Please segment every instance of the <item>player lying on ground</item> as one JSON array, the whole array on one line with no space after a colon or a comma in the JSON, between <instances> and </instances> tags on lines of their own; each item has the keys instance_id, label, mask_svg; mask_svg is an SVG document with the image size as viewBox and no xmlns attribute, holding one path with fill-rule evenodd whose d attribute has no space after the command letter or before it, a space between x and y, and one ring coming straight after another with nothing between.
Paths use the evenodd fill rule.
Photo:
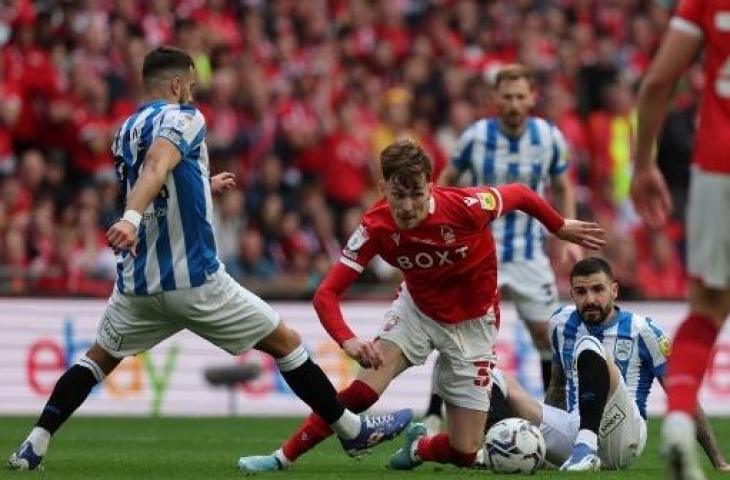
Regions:
<instances>
[{"instance_id":1,"label":"player lying on ground","mask_svg":"<svg viewBox=\"0 0 730 480\"><path fill-rule=\"evenodd\" d=\"M231 174L223 174L210 179L203 115L191 104L195 78L193 59L186 53L172 47L160 47L145 56L142 75L147 102L125 121L115 138L113 148L120 188L120 198L125 215L107 231L108 244L118 252L117 261L118 278L98 330L95 343L58 381L34 428L6 464L10 469L34 469L39 467L52 436L85 400L93 387L104 380L124 358L147 350L182 329L188 329L233 355L255 348L273 356L285 380L292 390L336 431L346 452L356 453L398 433L408 424L412 415L407 409L392 415L362 418L343 407L326 375L309 357L298 333L286 326L270 306L235 282L224 270L216 254L212 220L211 190L225 189L235 185Z\"/></svg>"},{"instance_id":2,"label":"player lying on ground","mask_svg":"<svg viewBox=\"0 0 730 480\"><path fill-rule=\"evenodd\" d=\"M470 467L482 440L489 404L490 371L496 358L493 352L499 319L495 248L488 224L503 214L519 209L535 217L559 238L594 249L603 245L600 226L592 223L564 219L532 190L522 184L464 189L431 186L431 162L419 146L409 141L396 141L381 153L382 189L385 197L368 211L346 245L340 262L330 270L315 294L314 305L325 328L344 350L363 367L354 382L339 394L340 401L353 411L363 411L375 403L392 379L412 365L421 365L434 349L439 351L442 359L437 377L437 391L444 398L450 419L448 433L421 439L418 458L395 456L390 463L393 469L413 468L422 461L433 461ZM403 272L404 281L376 339L368 341L358 338L345 323L339 305L339 299L376 254ZM280 469L332 433L324 422L313 414L300 427L285 445L272 456L241 458L240 465L243 470Z\"/></svg>"},{"instance_id":3,"label":"player lying on ground","mask_svg":"<svg viewBox=\"0 0 730 480\"><path fill-rule=\"evenodd\" d=\"M575 305L558 309L551 318L551 345L553 353L553 375L545 405L534 399L514 382L508 379L507 402L511 413L539 425L546 442L548 461L571 471L626 468L641 454L646 442L646 404L654 378L663 386L670 342L661 329L648 318L619 308L614 302L619 291L609 265L600 258L587 258L576 263L571 272L571 295ZM726 471L730 469L718 447L710 425L700 409L697 415L697 438L716 469Z\"/></svg>"}]
</instances>

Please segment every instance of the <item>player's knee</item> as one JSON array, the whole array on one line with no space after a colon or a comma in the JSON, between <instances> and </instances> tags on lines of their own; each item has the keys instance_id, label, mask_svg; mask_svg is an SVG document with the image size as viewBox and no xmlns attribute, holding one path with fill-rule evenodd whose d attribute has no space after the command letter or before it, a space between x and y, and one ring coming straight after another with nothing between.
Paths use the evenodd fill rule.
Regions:
<instances>
[{"instance_id":1,"label":"player's knee","mask_svg":"<svg viewBox=\"0 0 730 480\"><path fill-rule=\"evenodd\" d=\"M605 358L605 351L601 342L596 338L590 335L586 335L576 342L574 355L576 358L585 351L592 351L601 356Z\"/></svg>"},{"instance_id":2,"label":"player's knee","mask_svg":"<svg viewBox=\"0 0 730 480\"><path fill-rule=\"evenodd\" d=\"M113 371L116 366L120 363L121 359L118 359L112 356L99 345L96 342L77 363L80 365L90 369L94 374L98 381L102 381L104 377Z\"/></svg>"}]
</instances>

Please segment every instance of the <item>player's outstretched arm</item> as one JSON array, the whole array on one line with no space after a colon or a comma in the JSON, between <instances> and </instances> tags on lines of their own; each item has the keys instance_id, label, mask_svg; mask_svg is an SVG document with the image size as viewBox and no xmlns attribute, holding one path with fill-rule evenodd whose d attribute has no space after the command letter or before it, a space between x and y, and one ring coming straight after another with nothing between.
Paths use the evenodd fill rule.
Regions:
<instances>
[{"instance_id":1,"label":"player's outstretched arm","mask_svg":"<svg viewBox=\"0 0 730 480\"><path fill-rule=\"evenodd\" d=\"M139 177L132 190L126 205L126 210L123 218L110 227L106 234L109 245L116 251L122 251L129 250L133 256L136 255L137 232L141 219L141 215L159 193L170 171L178 164L181 159L180 150L169 141L159 137L152 144L144 159L144 164Z\"/></svg>"},{"instance_id":2,"label":"player's outstretched arm","mask_svg":"<svg viewBox=\"0 0 730 480\"><path fill-rule=\"evenodd\" d=\"M602 239L603 229L596 223L563 218L552 206L530 188L522 184L514 183L495 188L499 193L501 201L501 214L516 210L520 210L537 219L552 233L562 240L568 241L593 250L600 249L606 242Z\"/></svg>"},{"instance_id":3,"label":"player's outstretched arm","mask_svg":"<svg viewBox=\"0 0 730 480\"><path fill-rule=\"evenodd\" d=\"M313 299L313 305L324 328L329 334L343 349L348 355L355 360L364 368L379 368L383 361L373 342L360 339L354 334L345 321L340 306L340 297L354 282L359 275L357 271L341 263L337 263L330 269L317 289Z\"/></svg>"},{"instance_id":4,"label":"player's outstretched arm","mask_svg":"<svg viewBox=\"0 0 730 480\"><path fill-rule=\"evenodd\" d=\"M671 199L665 182L656 164L654 156L655 142L665 117L676 83L694 58L702 43L701 36L689 32L684 28L673 26L668 29L657 54L641 84L637 102L637 134L636 157L634 163L634 172L630 189L631 197L637 211L644 221L652 228L658 228L664 225L672 208Z\"/></svg>"}]
</instances>

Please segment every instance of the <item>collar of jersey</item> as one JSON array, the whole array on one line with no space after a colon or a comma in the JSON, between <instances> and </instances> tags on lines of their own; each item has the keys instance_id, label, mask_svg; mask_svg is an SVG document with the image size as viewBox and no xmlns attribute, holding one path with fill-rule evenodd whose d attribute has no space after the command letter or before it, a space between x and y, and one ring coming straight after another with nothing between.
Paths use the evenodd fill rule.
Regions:
<instances>
[{"instance_id":1,"label":"collar of jersey","mask_svg":"<svg viewBox=\"0 0 730 480\"><path fill-rule=\"evenodd\" d=\"M616 325L620 318L623 313L618 306L614 305L614 315L612 319L608 322L597 325L592 325L586 322L581 318L581 320L584 324L590 333L597 333L602 332Z\"/></svg>"},{"instance_id":2,"label":"collar of jersey","mask_svg":"<svg viewBox=\"0 0 730 480\"><path fill-rule=\"evenodd\" d=\"M148 107L153 106L162 105L167 103L168 102L164 99L160 98L161 99L150 100L152 101L146 102L141 104L137 110L138 112Z\"/></svg>"}]
</instances>

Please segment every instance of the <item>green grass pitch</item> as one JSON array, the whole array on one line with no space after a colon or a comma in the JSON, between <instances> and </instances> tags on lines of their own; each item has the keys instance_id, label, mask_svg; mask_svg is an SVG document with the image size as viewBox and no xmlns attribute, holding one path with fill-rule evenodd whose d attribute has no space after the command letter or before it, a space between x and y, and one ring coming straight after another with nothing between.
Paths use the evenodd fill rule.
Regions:
<instances>
[{"instance_id":1,"label":"green grass pitch","mask_svg":"<svg viewBox=\"0 0 730 480\"><path fill-rule=\"evenodd\" d=\"M267 453L276 448L297 423L298 419L244 418L123 418L80 417L71 420L57 435L45 460L45 472L13 472L0 468L0 478L67 479L180 479L237 479L244 475L235 468L240 455ZM284 472L257 474L257 478L294 479L363 479L400 478L415 479L426 478L453 479L478 478L488 475L494 477L490 472L462 470L449 466L427 464L411 472L394 472L386 469L387 457L401 444L399 439L376 447L372 453L359 460L351 459L341 452L338 441L331 439L300 459L294 467ZM665 477L658 453L659 420L651 420L649 426L649 438L646 450L637 463L628 471L593 473L591 478L610 479L614 478L658 480ZM25 417L0 417L0 452L3 462L25 435L33 419ZM714 419L713 423L719 442L726 455L730 455L730 419ZM566 477L554 471L539 471L532 479L556 479ZM705 462L708 478L730 478L730 474L715 474Z\"/></svg>"}]
</instances>

